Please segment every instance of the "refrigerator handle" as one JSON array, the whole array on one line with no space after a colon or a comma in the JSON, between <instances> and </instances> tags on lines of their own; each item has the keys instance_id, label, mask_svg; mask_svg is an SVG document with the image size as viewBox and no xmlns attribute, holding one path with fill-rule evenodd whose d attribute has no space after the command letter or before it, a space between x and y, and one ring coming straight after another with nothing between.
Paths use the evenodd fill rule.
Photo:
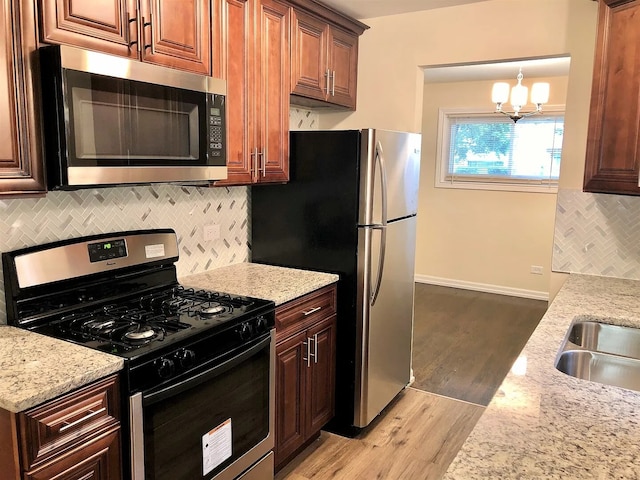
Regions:
<instances>
[{"instance_id":1,"label":"refrigerator handle","mask_svg":"<svg viewBox=\"0 0 640 480\"><path fill-rule=\"evenodd\" d=\"M372 228L381 230L380 248L376 284L373 289L370 301L371 308L375 305L381 286L386 252L386 242L387 212L387 179L382 144L378 141L375 148L376 161L379 165L380 169L381 187L381 224Z\"/></svg>"}]
</instances>

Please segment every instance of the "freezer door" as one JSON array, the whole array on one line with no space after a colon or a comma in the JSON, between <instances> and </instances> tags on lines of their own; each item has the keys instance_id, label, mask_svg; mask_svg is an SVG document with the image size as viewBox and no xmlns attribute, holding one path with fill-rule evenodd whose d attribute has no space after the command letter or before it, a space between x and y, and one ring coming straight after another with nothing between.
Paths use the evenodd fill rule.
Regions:
<instances>
[{"instance_id":1,"label":"freezer door","mask_svg":"<svg viewBox=\"0 0 640 480\"><path fill-rule=\"evenodd\" d=\"M361 142L361 152L359 225L383 224L385 218L389 221L417 213L419 179L421 134L368 129L362 131Z\"/></svg>"},{"instance_id":2,"label":"freezer door","mask_svg":"<svg viewBox=\"0 0 640 480\"><path fill-rule=\"evenodd\" d=\"M358 309L360 316L357 329L356 378L354 425L359 428L367 426L410 381L414 293L414 269L416 220L414 216L402 220L389 223L386 229L386 246L381 245L382 229L370 228L359 228L359 264ZM377 270L384 265L377 296L372 303L372 296L376 289ZM380 253L383 249L385 253L384 262L380 262Z\"/></svg>"}]
</instances>

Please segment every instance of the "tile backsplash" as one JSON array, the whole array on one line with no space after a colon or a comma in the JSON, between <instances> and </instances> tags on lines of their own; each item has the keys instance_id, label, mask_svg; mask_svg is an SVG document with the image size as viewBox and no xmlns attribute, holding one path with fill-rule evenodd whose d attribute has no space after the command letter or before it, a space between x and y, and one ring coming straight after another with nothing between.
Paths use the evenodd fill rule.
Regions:
<instances>
[{"instance_id":1,"label":"tile backsplash","mask_svg":"<svg viewBox=\"0 0 640 480\"><path fill-rule=\"evenodd\" d=\"M0 200L0 251L4 252L63 239L102 233L154 228L173 228L177 233L180 258L176 265L179 276L197 273L220 266L247 261L249 257L249 232L248 217L249 187L213 188L183 187L170 185L154 185L80 190L68 192L49 192L45 198ZM204 242L203 225L220 224L220 239ZM4 281L0 276L0 324L6 323L6 309L4 291Z\"/></svg>"},{"instance_id":2,"label":"tile backsplash","mask_svg":"<svg viewBox=\"0 0 640 480\"><path fill-rule=\"evenodd\" d=\"M585 193L579 190L562 189L558 191L552 266L553 271L590 274L633 279L640 279L640 197L617 195Z\"/></svg>"},{"instance_id":3,"label":"tile backsplash","mask_svg":"<svg viewBox=\"0 0 640 480\"><path fill-rule=\"evenodd\" d=\"M314 130L319 128L319 113L301 107L291 106L290 111L290 131L303 130Z\"/></svg>"}]
</instances>

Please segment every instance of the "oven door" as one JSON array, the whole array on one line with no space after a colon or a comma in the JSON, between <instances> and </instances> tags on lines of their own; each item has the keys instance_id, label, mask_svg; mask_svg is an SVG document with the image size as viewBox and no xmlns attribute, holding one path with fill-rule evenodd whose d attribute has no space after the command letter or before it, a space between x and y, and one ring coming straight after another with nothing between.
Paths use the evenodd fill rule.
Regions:
<instances>
[{"instance_id":1,"label":"oven door","mask_svg":"<svg viewBox=\"0 0 640 480\"><path fill-rule=\"evenodd\" d=\"M221 362L198 369L189 376L159 390L138 393L130 397L132 478L136 480L149 479L157 480L198 479L233 480L273 449L275 383L274 378L275 356L275 331L253 341L239 352Z\"/></svg>"}]
</instances>

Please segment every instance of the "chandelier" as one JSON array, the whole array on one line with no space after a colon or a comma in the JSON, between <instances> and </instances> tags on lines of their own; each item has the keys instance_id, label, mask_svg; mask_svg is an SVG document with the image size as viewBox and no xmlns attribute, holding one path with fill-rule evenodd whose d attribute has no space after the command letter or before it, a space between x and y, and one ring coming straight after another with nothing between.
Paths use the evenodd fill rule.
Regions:
<instances>
[{"instance_id":1,"label":"chandelier","mask_svg":"<svg viewBox=\"0 0 640 480\"><path fill-rule=\"evenodd\" d=\"M528 88L522 84L523 75L521 67L517 76L517 84L512 89L508 83L504 82L494 83L492 91L492 102L496 104L496 113L504 114L516 122L522 118L542 112L542 105L548 102L549 96L549 83L543 82L533 83L531 90L531 103L535 104L537 110L529 112L521 112L522 108L527 104L528 94ZM510 92L510 101L514 111L513 113L506 112L502 109L503 105L509 98Z\"/></svg>"}]
</instances>

